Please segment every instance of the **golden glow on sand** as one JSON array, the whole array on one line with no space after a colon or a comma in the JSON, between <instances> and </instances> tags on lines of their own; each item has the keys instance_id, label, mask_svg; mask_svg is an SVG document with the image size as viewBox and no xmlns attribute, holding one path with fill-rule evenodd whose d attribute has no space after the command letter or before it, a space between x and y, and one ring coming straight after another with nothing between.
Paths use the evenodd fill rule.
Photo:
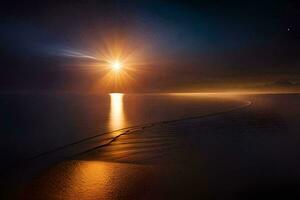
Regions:
<instances>
[{"instance_id":1,"label":"golden glow on sand","mask_svg":"<svg viewBox=\"0 0 300 200\"><path fill-rule=\"evenodd\" d=\"M126 126L126 122L125 117L123 105L123 98L124 94L120 93L111 93L110 96L110 108L109 129L112 131L120 129L125 127Z\"/></svg>"}]
</instances>

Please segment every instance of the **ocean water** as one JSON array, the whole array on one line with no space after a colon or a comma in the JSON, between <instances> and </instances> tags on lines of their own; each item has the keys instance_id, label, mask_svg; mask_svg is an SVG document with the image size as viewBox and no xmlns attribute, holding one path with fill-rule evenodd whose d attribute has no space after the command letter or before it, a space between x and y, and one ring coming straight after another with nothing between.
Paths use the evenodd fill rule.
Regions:
<instances>
[{"instance_id":1,"label":"ocean water","mask_svg":"<svg viewBox=\"0 0 300 200\"><path fill-rule=\"evenodd\" d=\"M109 95L18 95L1 97L1 121L6 123L2 124L1 154L5 161L15 159L20 160L39 154L38 159L32 159L27 162L19 162L18 166L4 171L0 194L1 199L59 199L185 199L257 199L265 199L290 195L299 197L300 174L299 125L300 117L299 94L248 95L194 94L154 94L150 95L132 94L113 94ZM132 127L124 130L114 131L127 127ZM114 141L103 146L108 141ZM76 145L65 145L72 143Z\"/></svg>"},{"instance_id":2,"label":"ocean water","mask_svg":"<svg viewBox=\"0 0 300 200\"><path fill-rule=\"evenodd\" d=\"M190 94L116 94L98 95L73 95L69 94L53 95L4 95L0 96L0 131L1 135L0 146L0 155L1 159L5 159L8 163L30 158L53 149L99 134L113 131L132 126L168 120L172 120L187 117L198 116L230 109L243 105L246 102L226 95Z\"/></svg>"}]
</instances>

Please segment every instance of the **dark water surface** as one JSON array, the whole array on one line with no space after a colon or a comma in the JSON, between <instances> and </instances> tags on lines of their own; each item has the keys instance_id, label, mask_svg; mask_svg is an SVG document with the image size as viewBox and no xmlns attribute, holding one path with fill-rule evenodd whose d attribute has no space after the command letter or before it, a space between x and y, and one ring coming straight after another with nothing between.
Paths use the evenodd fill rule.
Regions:
<instances>
[{"instance_id":1,"label":"dark water surface","mask_svg":"<svg viewBox=\"0 0 300 200\"><path fill-rule=\"evenodd\" d=\"M157 123L144 129L140 129L127 132L109 145L102 148L97 148L54 165L40 173L23 191L22 196L26 199L136 199L257 199L300 199L300 171L299 127L300 117L300 96L295 94L283 94L279 95L261 95L231 96L236 100L252 101L252 104L233 111L219 112L228 108L228 101L216 97L212 98L200 98L198 106L208 105L200 113L211 111L220 113L186 120ZM186 101L193 96L185 96ZM189 102L190 109L195 109ZM189 110L190 115L195 113ZM176 105L172 104L175 110Z\"/></svg>"},{"instance_id":2,"label":"dark water surface","mask_svg":"<svg viewBox=\"0 0 300 200\"><path fill-rule=\"evenodd\" d=\"M2 133L1 150L2 159L29 156L101 133L108 133L41 156L19 167L16 171L0 170L6 173L5 180L0 183L1 190L0 197L20 199L163 199L270 199L277 197L284 199L300 199L300 175L300 137L299 133L300 115L300 94L248 95L195 94L133 95L114 94L102 96L81 95L31 96L3 96L1 100L2 110L1 120L6 123L0 128L7 131ZM108 132L125 127L149 123L148 124L114 132ZM53 162L47 162L62 155L69 155ZM102 145L107 139L111 142L107 145Z\"/></svg>"},{"instance_id":3,"label":"dark water surface","mask_svg":"<svg viewBox=\"0 0 300 200\"><path fill-rule=\"evenodd\" d=\"M154 94L150 95L134 94L109 94L107 95L4 95L0 96L0 118L1 122L0 127L1 138L0 143L0 158L8 163L24 159L30 158L43 152L51 150L69 143L75 142L81 139L102 133L140 124L165 120L169 120L198 115L229 109L246 103L228 96L202 95L188 95Z\"/></svg>"}]
</instances>

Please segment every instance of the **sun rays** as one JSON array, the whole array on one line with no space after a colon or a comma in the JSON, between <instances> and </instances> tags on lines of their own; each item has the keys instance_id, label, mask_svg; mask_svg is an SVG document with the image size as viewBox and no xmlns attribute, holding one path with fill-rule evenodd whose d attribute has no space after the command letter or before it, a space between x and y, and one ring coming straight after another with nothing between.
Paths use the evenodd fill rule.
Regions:
<instances>
[{"instance_id":1,"label":"sun rays","mask_svg":"<svg viewBox=\"0 0 300 200\"><path fill-rule=\"evenodd\" d=\"M115 34L107 34L111 36L104 39L100 39L97 44L94 42L89 45L90 49L84 52L69 53L68 57L76 58L75 62L66 63L65 67L69 70L76 70L81 71L82 76L86 76L89 80L93 80L89 83L90 90L94 92L121 92L130 91L139 86L136 83L136 79L143 74L144 75L145 70L149 64L146 60L146 47L140 41L138 42L134 39L130 39L125 36L120 37Z\"/></svg>"}]
</instances>

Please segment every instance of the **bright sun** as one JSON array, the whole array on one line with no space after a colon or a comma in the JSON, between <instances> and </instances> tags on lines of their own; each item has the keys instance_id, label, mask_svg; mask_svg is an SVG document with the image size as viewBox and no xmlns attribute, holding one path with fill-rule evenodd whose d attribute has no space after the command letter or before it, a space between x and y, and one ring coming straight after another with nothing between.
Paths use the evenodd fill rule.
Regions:
<instances>
[{"instance_id":1,"label":"bright sun","mask_svg":"<svg viewBox=\"0 0 300 200\"><path fill-rule=\"evenodd\" d=\"M120 70L122 66L122 64L117 60L112 63L112 67L114 71L120 71Z\"/></svg>"}]
</instances>

